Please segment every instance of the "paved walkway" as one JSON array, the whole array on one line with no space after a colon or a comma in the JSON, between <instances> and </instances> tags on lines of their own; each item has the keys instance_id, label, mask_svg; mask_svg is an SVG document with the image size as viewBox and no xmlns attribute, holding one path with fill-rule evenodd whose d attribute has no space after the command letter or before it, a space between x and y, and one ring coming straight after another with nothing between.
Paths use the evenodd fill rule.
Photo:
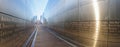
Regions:
<instances>
[{"instance_id":1,"label":"paved walkway","mask_svg":"<svg viewBox=\"0 0 120 47\"><path fill-rule=\"evenodd\" d=\"M54 36L53 34L49 33L49 30L43 27L38 27L39 30L38 31L35 43L35 47L72 47L68 45L68 44Z\"/></svg>"}]
</instances>

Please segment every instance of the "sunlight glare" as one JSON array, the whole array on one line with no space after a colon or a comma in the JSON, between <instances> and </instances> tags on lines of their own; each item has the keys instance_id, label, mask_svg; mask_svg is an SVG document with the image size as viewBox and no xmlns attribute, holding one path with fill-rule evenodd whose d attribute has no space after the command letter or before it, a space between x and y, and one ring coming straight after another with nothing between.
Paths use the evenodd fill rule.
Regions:
<instances>
[{"instance_id":1,"label":"sunlight glare","mask_svg":"<svg viewBox=\"0 0 120 47\"><path fill-rule=\"evenodd\" d=\"M100 23L99 19L100 21L100 14L99 9L99 5L97 0L93 0L93 5L95 16L95 20L96 22L95 27L96 25L94 36L94 40L93 47L96 47L97 42L99 33L99 30L100 26L99 28Z\"/></svg>"}]
</instances>

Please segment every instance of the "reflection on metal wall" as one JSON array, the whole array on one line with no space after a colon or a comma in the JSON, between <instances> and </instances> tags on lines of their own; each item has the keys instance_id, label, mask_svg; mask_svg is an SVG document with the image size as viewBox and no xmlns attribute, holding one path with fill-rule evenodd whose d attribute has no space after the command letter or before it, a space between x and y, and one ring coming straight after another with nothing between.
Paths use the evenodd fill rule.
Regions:
<instances>
[{"instance_id":1,"label":"reflection on metal wall","mask_svg":"<svg viewBox=\"0 0 120 47\"><path fill-rule=\"evenodd\" d=\"M68 41L72 41L71 40L73 41L71 42L78 43L76 44L84 46L89 47L87 46L92 47L120 47L120 23L119 19L120 21L119 11L120 6L119 3L120 5L120 0L73 0L77 3L76 4L75 6L71 6L74 8L67 10L62 11L64 12L58 13L57 12L56 16L55 18L55 16L48 20L54 21L56 19L60 22L58 22L50 24L49 22L49 26L53 29L57 30L57 33L61 34L61 35L66 37L70 39L72 39ZM60 19L58 18L64 17L66 16L66 18L64 18L64 21L59 21ZM56 17L58 16L60 15L61 17ZM67 3L68 0L66 0Z\"/></svg>"},{"instance_id":2,"label":"reflection on metal wall","mask_svg":"<svg viewBox=\"0 0 120 47\"><path fill-rule=\"evenodd\" d=\"M25 43L31 34L33 32L34 28L33 24L31 22L24 19L23 19L16 17L13 16L2 12L0 12L0 47L21 47L25 45Z\"/></svg>"}]
</instances>

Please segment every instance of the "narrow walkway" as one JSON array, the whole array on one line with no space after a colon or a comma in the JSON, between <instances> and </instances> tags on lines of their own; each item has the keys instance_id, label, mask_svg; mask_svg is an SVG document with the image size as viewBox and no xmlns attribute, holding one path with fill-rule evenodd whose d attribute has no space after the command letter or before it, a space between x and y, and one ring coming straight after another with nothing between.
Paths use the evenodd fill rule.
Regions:
<instances>
[{"instance_id":1,"label":"narrow walkway","mask_svg":"<svg viewBox=\"0 0 120 47\"><path fill-rule=\"evenodd\" d=\"M38 27L39 30L38 31L35 43L35 47L72 47L68 45L68 44L61 40L55 37L53 34L49 33L49 30L45 28L41 27Z\"/></svg>"}]
</instances>

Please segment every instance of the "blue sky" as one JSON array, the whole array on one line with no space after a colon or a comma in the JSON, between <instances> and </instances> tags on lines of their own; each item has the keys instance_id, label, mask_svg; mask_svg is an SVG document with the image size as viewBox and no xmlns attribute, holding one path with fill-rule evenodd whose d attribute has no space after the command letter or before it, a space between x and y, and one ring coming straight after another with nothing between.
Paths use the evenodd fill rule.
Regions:
<instances>
[{"instance_id":1,"label":"blue sky","mask_svg":"<svg viewBox=\"0 0 120 47\"><path fill-rule=\"evenodd\" d=\"M13 15L15 15L15 16L28 19L28 18L32 18L32 16L39 16L43 14L41 13L43 13L48 1L49 0L0 0L0 11L3 12Z\"/></svg>"},{"instance_id":2,"label":"blue sky","mask_svg":"<svg viewBox=\"0 0 120 47\"><path fill-rule=\"evenodd\" d=\"M46 5L45 11L47 11L54 7L60 0L48 0L47 7Z\"/></svg>"},{"instance_id":3,"label":"blue sky","mask_svg":"<svg viewBox=\"0 0 120 47\"><path fill-rule=\"evenodd\" d=\"M5 12L9 14L13 15L24 18L30 18L28 17L32 18L32 16L40 16L44 13L42 12L46 12L52 9L60 0L0 0L0 11Z\"/></svg>"}]
</instances>

